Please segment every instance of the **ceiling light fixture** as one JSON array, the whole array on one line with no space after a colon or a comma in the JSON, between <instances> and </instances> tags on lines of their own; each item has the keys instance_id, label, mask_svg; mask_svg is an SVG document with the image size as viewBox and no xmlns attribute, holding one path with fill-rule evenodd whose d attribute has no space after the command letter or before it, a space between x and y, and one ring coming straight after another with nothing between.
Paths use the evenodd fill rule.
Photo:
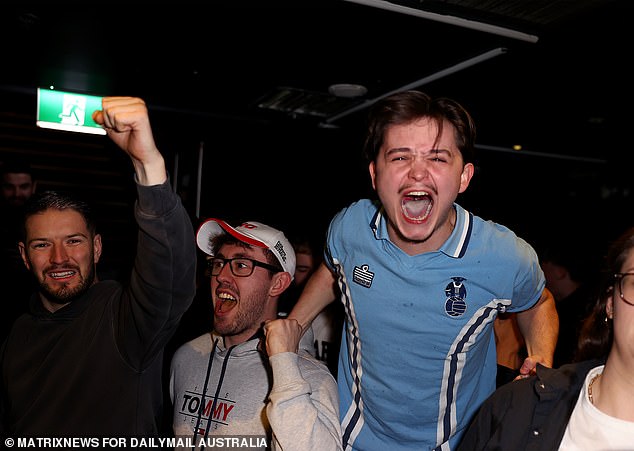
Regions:
<instances>
[{"instance_id":1,"label":"ceiling light fixture","mask_svg":"<svg viewBox=\"0 0 634 451\"><path fill-rule=\"evenodd\" d=\"M357 84L334 84L328 87L328 92L336 97L351 98L361 97L367 94L367 89L365 86Z\"/></svg>"},{"instance_id":2,"label":"ceiling light fixture","mask_svg":"<svg viewBox=\"0 0 634 451\"><path fill-rule=\"evenodd\" d=\"M329 117L324 122L331 123L350 114L370 106L375 102L399 91L403 91L411 89L415 89L421 86L474 65L502 54L506 53L506 48L500 47L483 53L475 57L473 57L411 83L383 94L373 99L367 99L347 109Z\"/></svg>"}]
</instances>

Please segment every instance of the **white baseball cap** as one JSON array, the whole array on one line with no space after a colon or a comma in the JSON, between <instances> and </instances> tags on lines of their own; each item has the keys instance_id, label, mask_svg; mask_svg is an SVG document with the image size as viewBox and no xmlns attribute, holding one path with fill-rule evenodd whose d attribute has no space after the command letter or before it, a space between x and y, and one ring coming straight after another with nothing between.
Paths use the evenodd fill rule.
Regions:
<instances>
[{"instance_id":1,"label":"white baseball cap","mask_svg":"<svg viewBox=\"0 0 634 451\"><path fill-rule=\"evenodd\" d=\"M196 237L197 244L200 249L208 255L213 256L211 241L214 237L222 233L229 233L237 239L250 245L269 249L275 255L284 271L289 273L294 277L296 262L296 258L294 250L291 244L282 232L276 229L261 223L252 221L245 222L239 226L234 228L224 221L215 218L211 218L204 221L199 228Z\"/></svg>"}]
</instances>

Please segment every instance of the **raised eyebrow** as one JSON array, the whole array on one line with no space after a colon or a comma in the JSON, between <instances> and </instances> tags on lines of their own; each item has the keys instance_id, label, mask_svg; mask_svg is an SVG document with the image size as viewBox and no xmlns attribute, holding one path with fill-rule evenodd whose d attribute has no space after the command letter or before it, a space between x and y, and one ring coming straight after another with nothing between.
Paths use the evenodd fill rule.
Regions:
<instances>
[{"instance_id":1,"label":"raised eyebrow","mask_svg":"<svg viewBox=\"0 0 634 451\"><path fill-rule=\"evenodd\" d=\"M259 259L259 257L254 255L244 254L240 253L242 254L237 254L232 258L237 259L241 259L254 260L258 261Z\"/></svg>"},{"instance_id":2,"label":"raised eyebrow","mask_svg":"<svg viewBox=\"0 0 634 451\"><path fill-rule=\"evenodd\" d=\"M256 258L247 254L243 253L238 253L234 255L230 258L219 252L215 255L212 257L208 257L211 259L218 257L216 258L221 258L230 260L237 259L256 259Z\"/></svg>"}]
</instances>

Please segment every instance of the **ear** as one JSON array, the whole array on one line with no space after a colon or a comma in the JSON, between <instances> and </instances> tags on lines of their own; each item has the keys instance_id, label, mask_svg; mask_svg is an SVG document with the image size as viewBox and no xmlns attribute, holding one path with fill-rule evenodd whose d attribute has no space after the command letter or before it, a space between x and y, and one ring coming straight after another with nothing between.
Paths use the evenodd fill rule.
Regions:
<instances>
[{"instance_id":1,"label":"ear","mask_svg":"<svg viewBox=\"0 0 634 451\"><path fill-rule=\"evenodd\" d=\"M469 185L470 181L474 174L475 168L472 163L466 163L463 168L460 181L460 185L459 194L465 191Z\"/></svg>"},{"instance_id":2,"label":"ear","mask_svg":"<svg viewBox=\"0 0 634 451\"><path fill-rule=\"evenodd\" d=\"M611 289L606 301L606 303L605 312L608 319L613 319L613 318L614 310L613 312L614 304L614 296L615 290Z\"/></svg>"},{"instance_id":3,"label":"ear","mask_svg":"<svg viewBox=\"0 0 634 451\"><path fill-rule=\"evenodd\" d=\"M31 266L26 252L26 248L24 242L19 242L18 245L19 250L22 260L24 264L28 270L31 270Z\"/></svg>"},{"instance_id":4,"label":"ear","mask_svg":"<svg viewBox=\"0 0 634 451\"><path fill-rule=\"evenodd\" d=\"M290 285L292 280L289 272L280 272L273 275L272 283L268 294L272 297L277 297L281 295Z\"/></svg>"},{"instance_id":5,"label":"ear","mask_svg":"<svg viewBox=\"0 0 634 451\"><path fill-rule=\"evenodd\" d=\"M369 171L371 179L373 189L376 190L376 185L375 181L376 175L376 168L374 160L369 163Z\"/></svg>"},{"instance_id":6,"label":"ear","mask_svg":"<svg viewBox=\"0 0 634 451\"><path fill-rule=\"evenodd\" d=\"M99 260L102 253L102 239L100 234L96 234L94 238L93 239L93 243L94 259L95 265Z\"/></svg>"}]
</instances>

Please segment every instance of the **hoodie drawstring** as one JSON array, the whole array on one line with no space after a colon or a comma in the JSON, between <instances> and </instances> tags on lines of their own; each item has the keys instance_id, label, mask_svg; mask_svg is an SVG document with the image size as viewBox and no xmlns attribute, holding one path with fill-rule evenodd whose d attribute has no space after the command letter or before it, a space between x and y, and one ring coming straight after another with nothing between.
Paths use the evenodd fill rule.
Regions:
<instances>
[{"instance_id":1,"label":"hoodie drawstring","mask_svg":"<svg viewBox=\"0 0 634 451\"><path fill-rule=\"evenodd\" d=\"M196 436L197 438L201 420L203 410L204 412L205 400L205 395L207 391L207 387L211 371L213 359L218 342L217 338L213 343L212 349L210 353L209 361L204 384L201 397L201 402L198 410L197 421L194 429L193 442L194 446L191 451L194 451L196 446Z\"/></svg>"}]
</instances>

